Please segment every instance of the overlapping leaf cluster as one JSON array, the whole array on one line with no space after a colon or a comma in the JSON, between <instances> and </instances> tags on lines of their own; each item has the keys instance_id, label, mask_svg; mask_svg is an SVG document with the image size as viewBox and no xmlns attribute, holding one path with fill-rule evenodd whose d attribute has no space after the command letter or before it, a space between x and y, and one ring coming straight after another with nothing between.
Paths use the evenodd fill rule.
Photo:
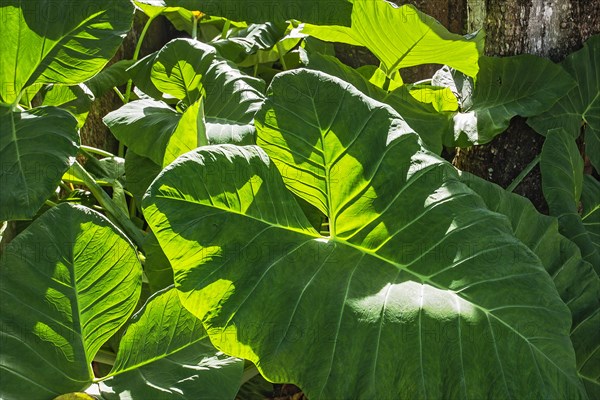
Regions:
<instances>
[{"instance_id":1,"label":"overlapping leaf cluster","mask_svg":"<svg viewBox=\"0 0 600 400\"><path fill-rule=\"evenodd\" d=\"M0 13L7 32L0 46L0 95L1 219L0 314L2 398L52 398L81 390L104 399L264 397L274 383L296 383L309 398L595 398L600 396L600 348L596 334L600 323L600 205L598 119L600 37L593 37L560 65L533 55L497 58L483 56L483 31L461 37L410 5L398 7L382 0L244 1L138 0L134 6L149 17L144 32L161 14L192 37L173 40L139 60L139 45L133 58L106 66L130 28L135 7L127 0L39 3L37 8L15 1L2 2ZM551 216L540 215L526 199L458 170L439 156L443 148L486 143L505 130L517 114L547 139L539 160ZM82 144L78 133L96 99L113 90L125 103L103 119L122 147L118 155ZM329 41L367 47L381 62L378 67L352 68L336 59ZM401 68L428 63L445 65L428 81L404 83Z\"/></svg>"}]
</instances>

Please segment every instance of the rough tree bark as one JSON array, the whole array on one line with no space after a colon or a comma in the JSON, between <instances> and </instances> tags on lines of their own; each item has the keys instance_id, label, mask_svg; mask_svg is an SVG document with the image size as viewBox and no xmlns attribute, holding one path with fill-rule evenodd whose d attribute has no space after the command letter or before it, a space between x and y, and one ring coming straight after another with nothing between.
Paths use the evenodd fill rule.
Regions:
<instances>
[{"instance_id":1,"label":"rough tree bark","mask_svg":"<svg viewBox=\"0 0 600 400\"><path fill-rule=\"evenodd\" d=\"M582 47L584 41L592 35L600 32L600 0L467 0L467 27L471 30L482 28L486 29L486 54L504 56L528 53L547 57L558 63L570 53ZM521 118L515 118L507 131L500 135L489 144L459 151L454 160L456 166L506 187L541 150L544 138L529 128ZM540 211L547 211L541 188L541 179L538 165L514 191L528 197Z\"/></svg>"}]
</instances>

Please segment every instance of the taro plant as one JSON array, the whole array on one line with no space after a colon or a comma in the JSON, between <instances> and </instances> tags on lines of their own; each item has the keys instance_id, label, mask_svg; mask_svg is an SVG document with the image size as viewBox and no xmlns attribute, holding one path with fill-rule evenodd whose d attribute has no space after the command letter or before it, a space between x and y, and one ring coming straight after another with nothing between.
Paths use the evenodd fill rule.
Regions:
<instances>
[{"instance_id":1,"label":"taro plant","mask_svg":"<svg viewBox=\"0 0 600 400\"><path fill-rule=\"evenodd\" d=\"M450 32L412 6L397 7L382 0L287 1L261 2L223 1L88 0L84 2L1 2L0 13L6 38L0 46L0 142L1 296L0 397L9 399L90 397L105 399L244 399L274 397L274 384L295 383L308 398L546 398L591 399L600 396L600 350L597 333L600 324L598 139L599 37L594 37L559 65L532 55L497 58L483 56L484 32L462 36ZM504 131L517 114L547 139L542 152L507 190L459 170L440 156L443 148L485 143ZM120 145L116 153L82 144L78 133L96 99L107 91L115 91L124 103L103 118ZM551 216L541 215L527 199L509 192L539 162ZM152 54L140 55L141 41L160 15L191 36L174 39ZM382 64L354 69L336 59L329 42L342 42L369 48ZM132 58L106 66L130 28L134 9L148 18ZM430 80L405 83L401 68L427 63L445 64Z\"/></svg>"}]
</instances>

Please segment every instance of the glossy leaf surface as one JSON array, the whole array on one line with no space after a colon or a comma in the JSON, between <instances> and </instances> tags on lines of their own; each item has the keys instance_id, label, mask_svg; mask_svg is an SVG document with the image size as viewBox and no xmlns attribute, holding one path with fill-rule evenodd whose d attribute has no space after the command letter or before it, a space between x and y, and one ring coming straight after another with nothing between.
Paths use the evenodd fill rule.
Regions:
<instances>
[{"instance_id":1,"label":"glossy leaf surface","mask_svg":"<svg viewBox=\"0 0 600 400\"><path fill-rule=\"evenodd\" d=\"M98 1L94 0L68 1L38 0L31 2L11 0L1 2L0 15L2 22L3 39L0 43L0 81L0 100L10 103L16 99L23 88L36 83L58 83L71 85L83 82L95 75L112 57L131 27L134 8L129 0L114 0Z\"/></svg>"}]
</instances>

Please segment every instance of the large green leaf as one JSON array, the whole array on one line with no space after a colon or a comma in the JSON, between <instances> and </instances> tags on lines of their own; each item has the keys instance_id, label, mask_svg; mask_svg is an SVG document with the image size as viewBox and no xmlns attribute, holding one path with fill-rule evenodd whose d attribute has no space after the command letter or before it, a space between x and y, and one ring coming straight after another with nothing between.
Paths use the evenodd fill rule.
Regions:
<instances>
[{"instance_id":1,"label":"large green leaf","mask_svg":"<svg viewBox=\"0 0 600 400\"><path fill-rule=\"evenodd\" d=\"M547 132L541 155L540 165L542 176L542 187L544 195L549 207L550 214L558 218L560 231L563 235L572 240L579 246L584 259L592 264L597 273L600 273L600 255L584 226L578 211L583 182L583 162L574 138L561 127Z\"/></svg>"},{"instance_id":2,"label":"large green leaf","mask_svg":"<svg viewBox=\"0 0 600 400\"><path fill-rule=\"evenodd\" d=\"M461 111L454 116L454 136L452 141L446 141L444 145L465 147L475 144L485 144L507 129L511 119L515 116L529 117L540 114L554 105L557 100L575 86L575 82L563 68L544 58L526 54L510 57L480 57L479 62L480 69L477 78L477 82L471 99L462 99L463 105Z\"/></svg>"},{"instance_id":3,"label":"large green leaf","mask_svg":"<svg viewBox=\"0 0 600 400\"><path fill-rule=\"evenodd\" d=\"M220 16L237 21L259 22L282 21L293 19L320 24L330 24L349 25L352 6L352 0L273 0L269 1L259 0L136 0L139 4L144 6L144 10L162 10L166 7L180 7L191 11L198 10L210 15Z\"/></svg>"},{"instance_id":4,"label":"large green leaf","mask_svg":"<svg viewBox=\"0 0 600 400\"><path fill-rule=\"evenodd\" d=\"M60 183L61 178L73 161L79 147L79 137L77 129L77 121L69 112L53 107L42 107L22 112L12 111L8 108L0 106L0 157L2 164L0 171L0 220L23 219L31 218L40 208Z\"/></svg>"},{"instance_id":5,"label":"large green leaf","mask_svg":"<svg viewBox=\"0 0 600 400\"><path fill-rule=\"evenodd\" d=\"M182 100L189 104L202 96L204 100L204 108L206 127L208 137L219 138L219 143L229 140L233 142L250 142L253 135L252 120L264 97L264 81L243 74L232 64L219 56L212 46L196 41L185 39L174 39L158 52L139 61L132 69L134 80L141 90L157 99L161 99L163 92Z\"/></svg>"},{"instance_id":6,"label":"large green leaf","mask_svg":"<svg viewBox=\"0 0 600 400\"><path fill-rule=\"evenodd\" d=\"M570 55L563 61L562 65L567 72L571 74L578 84L562 98L549 110L541 115L528 119L528 124L544 136L548 130L561 126L574 137L578 137L583 124L585 134L586 152L596 170L600 172L600 35L594 35L584 45L583 49Z\"/></svg>"},{"instance_id":7,"label":"large green leaf","mask_svg":"<svg viewBox=\"0 0 600 400\"><path fill-rule=\"evenodd\" d=\"M215 346L226 353L252 360L269 381L297 383L310 398L456 398L525 397L584 398L575 367L575 356L569 339L570 315L539 260L512 235L507 219L486 209L481 199L461 183L453 166L423 149L415 133L400 134L403 122L391 108L371 100L341 80L319 73L302 70L280 74L272 83L269 96L257 118L258 139L270 158L259 147L209 146L181 156L157 177L144 200L144 213L172 265L183 305L202 320ZM327 213L331 235L323 237L313 229L283 182L279 170L290 190ZM311 367L306 369L303 360L311 360Z\"/></svg>"},{"instance_id":8,"label":"large green leaf","mask_svg":"<svg viewBox=\"0 0 600 400\"><path fill-rule=\"evenodd\" d=\"M243 361L222 354L213 347L200 321L182 306L176 290L172 286L153 295L132 319L120 343L118 354L109 378L101 383L102 397L108 399L138 398L143 399L159 398L164 399L224 399L232 399L239 389L243 368Z\"/></svg>"},{"instance_id":9,"label":"large green leaf","mask_svg":"<svg viewBox=\"0 0 600 400\"><path fill-rule=\"evenodd\" d=\"M590 399L597 398L600 393L600 338L597 334L600 323L600 279L589 263L583 261L579 249L575 244L558 233L558 224L556 218L546 216L539 213L528 199L506 191L499 186L470 174L462 172L460 178L481 196L489 208L508 217L516 236L538 256L548 272L552 277L562 299L568 306L573 317L571 336L576 355L578 372L585 385Z\"/></svg>"},{"instance_id":10,"label":"large green leaf","mask_svg":"<svg viewBox=\"0 0 600 400\"><path fill-rule=\"evenodd\" d=\"M1 349L0 370L2 377L1 398L48 399L66 392L82 390L92 382L91 361L104 342L117 332L134 310L141 291L141 267L132 244L103 216L82 206L64 203L47 211L9 244L0 261L0 291L2 295L2 308L0 330L3 342Z\"/></svg>"},{"instance_id":11,"label":"large green leaf","mask_svg":"<svg viewBox=\"0 0 600 400\"><path fill-rule=\"evenodd\" d=\"M325 41L338 42L367 47L380 60L385 71L389 77L398 69L423 64L446 64L470 76L476 76L479 68L477 61L483 50L483 34L468 38L451 33L435 19L423 13L411 5L397 6L384 0L354 0L351 19L351 27L335 26L321 26L305 24L302 32Z\"/></svg>"},{"instance_id":12,"label":"large green leaf","mask_svg":"<svg viewBox=\"0 0 600 400\"><path fill-rule=\"evenodd\" d=\"M356 70L340 62L337 58L318 54L309 54L301 51L301 58L304 65L308 68L324 72L347 81L360 91L373 99L386 103L396 110L414 131L418 133L429 149L439 155L442 150L442 142L444 137L452 135L452 113L446 112L437 112L432 105L420 102L411 95L407 87L403 86L389 93L371 83Z\"/></svg>"},{"instance_id":13,"label":"large green leaf","mask_svg":"<svg viewBox=\"0 0 600 400\"><path fill-rule=\"evenodd\" d=\"M36 83L50 83L73 84L81 83L95 75L108 61L114 54L131 26L134 8L129 0L114 0L98 1L94 0L68 1L38 0L29 3L17 0L5 0L1 2L0 14L3 35L0 45L0 101L11 103L16 100L23 88Z\"/></svg>"}]
</instances>

